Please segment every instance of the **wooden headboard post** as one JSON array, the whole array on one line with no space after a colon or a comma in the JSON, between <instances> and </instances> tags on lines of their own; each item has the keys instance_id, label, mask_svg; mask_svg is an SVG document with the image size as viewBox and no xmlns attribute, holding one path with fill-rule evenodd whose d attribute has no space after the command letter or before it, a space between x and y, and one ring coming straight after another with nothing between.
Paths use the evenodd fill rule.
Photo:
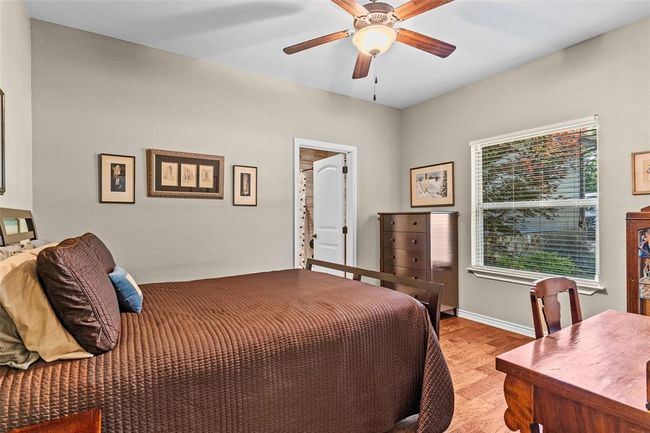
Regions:
<instances>
[{"instance_id":1,"label":"wooden headboard post","mask_svg":"<svg viewBox=\"0 0 650 433\"><path fill-rule=\"evenodd\" d=\"M19 243L23 241L37 239L37 234L35 224L31 211L18 209L0 208L0 233L2 237L0 241L1 246L5 246ZM11 221L15 221L17 226L17 231L8 230L8 223ZM24 227L20 227L22 226L24 221Z\"/></svg>"}]
</instances>

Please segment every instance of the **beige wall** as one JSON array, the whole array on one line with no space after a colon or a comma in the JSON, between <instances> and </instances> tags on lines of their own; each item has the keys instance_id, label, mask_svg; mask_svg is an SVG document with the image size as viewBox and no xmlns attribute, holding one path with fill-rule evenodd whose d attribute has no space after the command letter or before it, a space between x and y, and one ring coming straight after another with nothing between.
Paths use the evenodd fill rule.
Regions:
<instances>
[{"instance_id":1,"label":"beige wall","mask_svg":"<svg viewBox=\"0 0 650 433\"><path fill-rule=\"evenodd\" d=\"M32 124L30 21L24 1L0 1L0 88L5 94L6 111L5 116L5 136L6 193L0 197L0 207L6 207L32 209Z\"/></svg>"},{"instance_id":2,"label":"beige wall","mask_svg":"<svg viewBox=\"0 0 650 433\"><path fill-rule=\"evenodd\" d=\"M460 211L460 299L461 309L526 326L531 326L531 315L526 286L480 279L464 270L470 265L470 154L469 141L596 114L600 114L600 172L601 278L607 289L607 293L580 297L584 313L589 316L609 308L625 310L625 213L650 204L650 196L636 196L631 195L630 152L650 149L650 20L646 19L615 31L587 41L506 72L418 105L402 112L402 208L409 207L407 174L409 167L452 160L456 162L456 210Z\"/></svg>"},{"instance_id":3,"label":"beige wall","mask_svg":"<svg viewBox=\"0 0 650 433\"><path fill-rule=\"evenodd\" d=\"M92 230L108 243L118 261L142 281L194 278L292 267L293 259L293 138L298 137L357 146L359 150L358 264L376 269L378 262L377 212L399 206L398 151L400 113L396 110L262 76L236 71L211 63L35 20L32 24L34 111L34 174L35 210L42 235L55 240ZM225 200L167 199L146 197L145 151L148 147L225 155L226 163ZM136 205L98 204L97 156L98 152L136 155ZM255 208L232 207L232 163L259 166L259 205Z\"/></svg>"},{"instance_id":4,"label":"beige wall","mask_svg":"<svg viewBox=\"0 0 650 433\"><path fill-rule=\"evenodd\" d=\"M293 254L293 137L300 137L359 146L359 265L376 269L378 263L377 210L409 209L408 168L448 160L456 161L456 210L460 211L461 309L530 327L529 305L525 286L479 279L464 271L470 264L470 202L469 141L595 114L600 114L601 277L607 293L581 298L586 316L609 308L624 309L624 212L650 204L650 197L632 197L630 181L630 153L650 146L650 56L648 45L650 20L646 19L400 112L348 98L89 33L32 20L34 114L34 203L42 233L53 240L91 230L106 240L119 262L144 281L221 275L291 267ZM146 198L144 151L148 147L222 154L227 158L225 201ZM101 152L137 155L136 205L98 204L96 155ZM231 205L231 166L235 163L260 166L260 195L258 208L238 208Z\"/></svg>"}]
</instances>

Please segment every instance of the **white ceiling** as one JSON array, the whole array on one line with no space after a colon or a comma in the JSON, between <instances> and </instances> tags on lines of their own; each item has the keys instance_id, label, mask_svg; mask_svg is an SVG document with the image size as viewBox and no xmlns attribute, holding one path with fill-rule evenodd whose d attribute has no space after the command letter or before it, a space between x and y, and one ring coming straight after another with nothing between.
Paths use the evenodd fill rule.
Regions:
<instances>
[{"instance_id":1,"label":"white ceiling","mask_svg":"<svg viewBox=\"0 0 650 433\"><path fill-rule=\"evenodd\" d=\"M223 64L366 100L372 100L374 75L378 74L377 103L403 108L468 84L640 19L650 16L650 0L458 0L406 21L402 26L457 45L457 50L446 60L398 43L377 59L368 79L352 81L351 76L356 54L350 38L288 56L281 51L283 47L335 31L352 28L352 17L329 0L233 0L120 1L98 0L27 0L32 17ZM387 0L395 7L403 0Z\"/></svg>"}]
</instances>

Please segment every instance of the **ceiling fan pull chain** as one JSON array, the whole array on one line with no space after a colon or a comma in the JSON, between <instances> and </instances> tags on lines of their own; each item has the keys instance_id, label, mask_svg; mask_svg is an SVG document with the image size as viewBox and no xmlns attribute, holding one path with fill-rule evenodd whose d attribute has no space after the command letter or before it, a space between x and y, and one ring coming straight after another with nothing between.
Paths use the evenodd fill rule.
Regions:
<instances>
[{"instance_id":1,"label":"ceiling fan pull chain","mask_svg":"<svg viewBox=\"0 0 650 433\"><path fill-rule=\"evenodd\" d=\"M376 93L378 82L378 62L375 62L375 75L373 89L373 101L376 102L377 98Z\"/></svg>"}]
</instances>

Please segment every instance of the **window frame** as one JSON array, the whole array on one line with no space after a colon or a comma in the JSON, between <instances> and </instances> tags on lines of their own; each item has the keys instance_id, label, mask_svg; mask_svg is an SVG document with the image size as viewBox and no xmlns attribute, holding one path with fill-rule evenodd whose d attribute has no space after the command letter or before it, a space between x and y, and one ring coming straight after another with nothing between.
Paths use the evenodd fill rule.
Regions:
<instances>
[{"instance_id":1,"label":"window frame","mask_svg":"<svg viewBox=\"0 0 650 433\"><path fill-rule=\"evenodd\" d=\"M594 206L596 210L596 248L595 256L596 262L594 279L586 279L567 276L576 281L580 293L590 295L605 290L605 286L601 284L600 277L600 182L599 146L600 142L598 115L586 117L530 129L478 140L470 141L471 154L470 158L471 170L471 266L467 269L478 277L482 278L525 285L530 287L535 280L551 276L550 274L488 266L479 263L480 236L483 232L483 218L479 218L479 212L486 209L483 205L482 188L477 188L481 183L482 170L476 171L481 164L482 149L486 147L512 141L516 141L578 128L591 127L596 129L597 139L596 150L597 172L597 183L598 193L596 198L549 200L544 202L543 207L552 207L559 204L563 207L572 202L577 204ZM513 208L531 207L530 204L539 204L539 200L518 203ZM487 209L504 206L501 204L493 204L487 206Z\"/></svg>"}]
</instances>

